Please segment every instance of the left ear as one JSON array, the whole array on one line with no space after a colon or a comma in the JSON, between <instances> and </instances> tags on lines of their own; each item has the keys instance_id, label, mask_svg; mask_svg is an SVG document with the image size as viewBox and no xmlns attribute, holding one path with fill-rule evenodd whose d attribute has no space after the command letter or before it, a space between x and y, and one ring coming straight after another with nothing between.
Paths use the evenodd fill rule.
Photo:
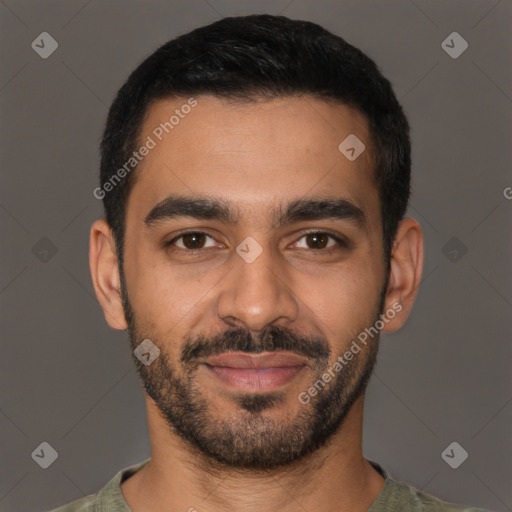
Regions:
<instances>
[{"instance_id":1,"label":"left ear","mask_svg":"<svg viewBox=\"0 0 512 512\"><path fill-rule=\"evenodd\" d=\"M389 281L385 301L385 309L383 313L388 320L384 323L383 332L395 332L405 324L414 303L420 284L423 269L424 255L423 236L421 226L415 219L408 218L401 221L397 230L391 256ZM396 314L392 317L385 313L389 310L393 310Z\"/></svg>"}]
</instances>

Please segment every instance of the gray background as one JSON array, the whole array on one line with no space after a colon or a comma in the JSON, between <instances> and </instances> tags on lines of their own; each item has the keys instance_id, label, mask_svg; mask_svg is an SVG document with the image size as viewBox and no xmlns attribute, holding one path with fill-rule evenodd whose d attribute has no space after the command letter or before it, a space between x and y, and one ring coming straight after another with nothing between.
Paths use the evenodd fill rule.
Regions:
<instances>
[{"instance_id":1,"label":"gray background","mask_svg":"<svg viewBox=\"0 0 512 512\"><path fill-rule=\"evenodd\" d=\"M364 435L364 456L381 463L391 474L445 499L501 511L512 510L512 461L511 310L511 201L503 194L512 184L511 168L512 84L511 1L300 1L101 1L48 2L9 0L0 2L0 49L1 167L0 218L3 249L0 276L1 326L0 390L0 510L8 512L43 511L98 490L120 469L150 456L142 390L131 362L126 335L108 328L95 297L88 269L88 236L91 223L102 214L100 202L93 197L99 162L98 145L109 104L130 71L145 57L174 36L227 15L266 12L315 21L348 40L373 58L392 82L412 125L414 190L409 213L423 224L426 243L426 260L421 290L411 317L400 333L382 336L379 361L367 394ZM58 459L47 469L39 468L30 455L45 440L58 452ZM454 440L470 454L458 470L449 467L440 454ZM470 44L460 58L452 59L440 45L455 30ZM45 30L60 46L48 59L42 59L30 45Z\"/></svg>"}]
</instances>

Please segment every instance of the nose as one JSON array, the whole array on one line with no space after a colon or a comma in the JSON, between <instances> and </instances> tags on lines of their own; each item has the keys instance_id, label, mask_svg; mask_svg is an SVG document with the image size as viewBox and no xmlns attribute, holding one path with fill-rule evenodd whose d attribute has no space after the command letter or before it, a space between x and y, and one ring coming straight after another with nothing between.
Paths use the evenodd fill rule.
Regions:
<instances>
[{"instance_id":1,"label":"nose","mask_svg":"<svg viewBox=\"0 0 512 512\"><path fill-rule=\"evenodd\" d=\"M233 268L222 282L217 303L217 315L228 324L247 329L254 335L262 330L267 325L278 322L291 323L298 319L299 305L293 291L292 280L278 254L273 254L269 248L264 248L261 254L252 262L246 261L236 253L233 254Z\"/></svg>"}]
</instances>

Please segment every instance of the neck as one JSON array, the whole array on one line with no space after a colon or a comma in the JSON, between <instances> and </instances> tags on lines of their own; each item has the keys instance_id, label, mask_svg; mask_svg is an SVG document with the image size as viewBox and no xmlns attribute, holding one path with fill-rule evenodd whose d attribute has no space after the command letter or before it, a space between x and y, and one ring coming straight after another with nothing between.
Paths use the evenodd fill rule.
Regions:
<instances>
[{"instance_id":1,"label":"neck","mask_svg":"<svg viewBox=\"0 0 512 512\"><path fill-rule=\"evenodd\" d=\"M147 399L148 421L152 451L151 461L143 468L121 485L122 493L133 512L154 508L164 510L211 512L254 512L291 512L299 509L344 512L366 512L384 486L384 479L362 455L362 423L364 394L354 404L340 429L327 445L290 466L261 471L220 468L214 470L184 445L184 441L167 427L152 400Z\"/></svg>"}]
</instances>

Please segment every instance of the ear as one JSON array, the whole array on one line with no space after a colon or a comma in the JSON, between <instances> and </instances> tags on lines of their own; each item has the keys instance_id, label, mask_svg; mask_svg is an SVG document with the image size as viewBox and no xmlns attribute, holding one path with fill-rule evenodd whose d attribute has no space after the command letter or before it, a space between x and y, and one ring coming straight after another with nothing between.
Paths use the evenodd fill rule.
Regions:
<instances>
[{"instance_id":1,"label":"ear","mask_svg":"<svg viewBox=\"0 0 512 512\"><path fill-rule=\"evenodd\" d=\"M392 251L390 265L390 273L388 287L386 293L384 315L387 310L392 310L397 313L392 318L387 314L387 322L384 322L383 332L395 332L405 324L414 303L420 284L423 267L424 255L423 236L421 226L415 219L408 218L403 220L399 224Z\"/></svg>"},{"instance_id":2,"label":"ear","mask_svg":"<svg viewBox=\"0 0 512 512\"><path fill-rule=\"evenodd\" d=\"M119 272L114 240L111 228L104 219L99 219L92 224L90 235L90 241L89 260L91 275L96 295L102 308L107 322L112 328L120 330L127 330L127 325L122 304Z\"/></svg>"}]
</instances>

